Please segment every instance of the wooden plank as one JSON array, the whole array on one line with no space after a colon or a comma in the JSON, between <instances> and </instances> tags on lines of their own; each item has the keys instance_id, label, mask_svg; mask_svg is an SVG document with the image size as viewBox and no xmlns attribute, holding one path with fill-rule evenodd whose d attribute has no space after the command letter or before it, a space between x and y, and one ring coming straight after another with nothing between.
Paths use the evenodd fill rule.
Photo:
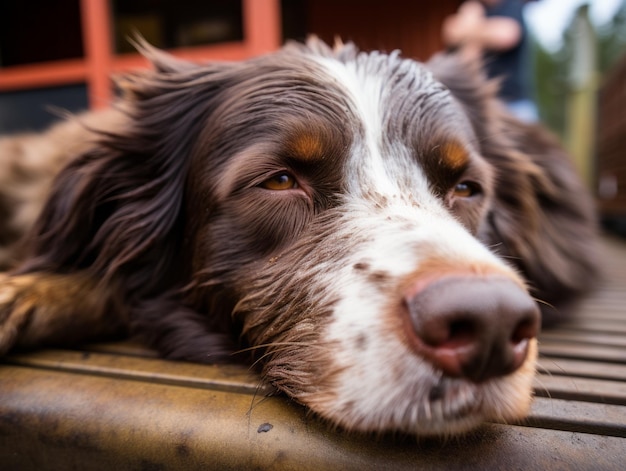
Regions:
<instances>
[{"instance_id":1,"label":"wooden plank","mask_svg":"<svg viewBox=\"0 0 626 471\"><path fill-rule=\"evenodd\" d=\"M572 344L564 344L542 343L539 348L540 354L543 356L567 358L602 361L622 364L626 363L626 350L616 347L607 347L587 345L583 346Z\"/></svg>"},{"instance_id":2,"label":"wooden plank","mask_svg":"<svg viewBox=\"0 0 626 471\"><path fill-rule=\"evenodd\" d=\"M142 344L141 342L136 339L129 339L121 341L101 342L89 344L83 347L86 352L107 353L121 355L137 356L147 358L159 358L158 353Z\"/></svg>"},{"instance_id":3,"label":"wooden plank","mask_svg":"<svg viewBox=\"0 0 626 471\"><path fill-rule=\"evenodd\" d=\"M0 91L22 90L23 89L43 87L49 87L81 83L85 82L87 78L87 66L85 61L81 59L72 59L59 61L8 67L2 68L0 75Z\"/></svg>"},{"instance_id":4,"label":"wooden plank","mask_svg":"<svg viewBox=\"0 0 626 471\"><path fill-rule=\"evenodd\" d=\"M281 6L279 0L243 0L243 22L245 41L250 55L261 55L275 50L279 48L282 40L281 17Z\"/></svg>"},{"instance_id":5,"label":"wooden plank","mask_svg":"<svg viewBox=\"0 0 626 471\"><path fill-rule=\"evenodd\" d=\"M534 400L529 417L523 423L529 426L559 430L607 435L619 437L626 437L626 407L622 406L573 401L569 400L549 399L539 397Z\"/></svg>"},{"instance_id":6,"label":"wooden plank","mask_svg":"<svg viewBox=\"0 0 626 471\"><path fill-rule=\"evenodd\" d=\"M626 307L623 303L624 293L623 291L626 286L626 279L621 282L625 284L615 288L601 287L595 291L593 297L580 301L582 302L578 305L584 308L589 307L606 307L612 309L621 314L621 318L626 318Z\"/></svg>"},{"instance_id":7,"label":"wooden plank","mask_svg":"<svg viewBox=\"0 0 626 471\"><path fill-rule=\"evenodd\" d=\"M382 470L421 469L441 470L458 469L621 469L626 458L623 438L593 434L517 426L488 425L471 435L451 440L417 440L411 437L369 437L332 431L303 408L277 397L258 400L250 395L53 371L11 366L1 366L0 371L0 461L5 469L42 470L88 469L93 470L128 469L215 469Z\"/></svg>"},{"instance_id":8,"label":"wooden plank","mask_svg":"<svg viewBox=\"0 0 626 471\"><path fill-rule=\"evenodd\" d=\"M104 108L111 105L114 95L110 77L113 51L112 50L113 41L112 37L111 12L108 0L81 0L80 6L84 48L88 79L87 79L89 102L92 109Z\"/></svg>"},{"instance_id":9,"label":"wooden plank","mask_svg":"<svg viewBox=\"0 0 626 471\"><path fill-rule=\"evenodd\" d=\"M626 381L626 365L609 363L597 361L574 360L559 358L541 357L538 363L538 371L542 373L560 376L571 376L584 377L596 379L604 379L616 381Z\"/></svg>"},{"instance_id":10,"label":"wooden plank","mask_svg":"<svg viewBox=\"0 0 626 471\"><path fill-rule=\"evenodd\" d=\"M558 331L546 332L542 333L540 337L540 345L554 345L555 347L561 344L566 345L581 345L581 348L587 348L582 346L584 344L626 348L626 336L615 334L600 333L565 329L559 329Z\"/></svg>"},{"instance_id":11,"label":"wooden plank","mask_svg":"<svg viewBox=\"0 0 626 471\"><path fill-rule=\"evenodd\" d=\"M260 377L250 372L248 367L233 365L207 365L184 362L177 362L158 359L95 353L60 350L45 350L26 354L9 356L4 362L14 365L114 378L174 385L182 387L190 387L242 393L266 395L273 390L262 382Z\"/></svg>"},{"instance_id":12,"label":"wooden plank","mask_svg":"<svg viewBox=\"0 0 626 471\"><path fill-rule=\"evenodd\" d=\"M552 376L543 374L538 374L535 379L534 385L535 389L535 394L540 397L548 397L554 399L563 399L579 401L594 402L617 405L626 405L626 383L621 381L598 380L594 379Z\"/></svg>"},{"instance_id":13,"label":"wooden plank","mask_svg":"<svg viewBox=\"0 0 626 471\"><path fill-rule=\"evenodd\" d=\"M607 303L603 304L589 303L589 305L581 305L577 310L582 311L582 315L592 320L600 321L609 323L620 324L626 320L626 313L624 313L625 308L623 304L624 300L622 295L622 300L619 300L620 305L619 306ZM558 327L568 327L567 323Z\"/></svg>"},{"instance_id":14,"label":"wooden plank","mask_svg":"<svg viewBox=\"0 0 626 471\"><path fill-rule=\"evenodd\" d=\"M260 378L243 366L229 365L225 366L205 365L169 361L165 360L108 354L59 350L46 350L28 354L12 355L5 360L9 363L15 365L128 380L145 381L154 383L258 395L265 395L271 392L271 388L262 384ZM626 402L626 385L613 381L584 381L579 379L551 377L543 374L538 381L537 388L548 390L538 394L554 397L584 398L586 400L595 400L602 396L610 402L619 404Z\"/></svg>"},{"instance_id":15,"label":"wooden plank","mask_svg":"<svg viewBox=\"0 0 626 471\"><path fill-rule=\"evenodd\" d=\"M626 322L617 322L613 320L595 319L593 317L593 313L588 313L588 317L573 319L562 326L563 328L572 329L576 329L591 332L601 332L613 334L626 335Z\"/></svg>"}]
</instances>

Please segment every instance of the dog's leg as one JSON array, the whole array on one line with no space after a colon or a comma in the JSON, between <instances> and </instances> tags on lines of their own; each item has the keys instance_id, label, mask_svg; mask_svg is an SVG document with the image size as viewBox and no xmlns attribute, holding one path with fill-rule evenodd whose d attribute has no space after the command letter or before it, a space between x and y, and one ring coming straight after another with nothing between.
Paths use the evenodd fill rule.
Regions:
<instances>
[{"instance_id":1,"label":"dog's leg","mask_svg":"<svg viewBox=\"0 0 626 471\"><path fill-rule=\"evenodd\" d=\"M85 273L54 274L42 272L36 272L20 275L0 275L0 355L15 347L31 347L45 345L65 345L89 339L113 334L125 330L127 323L127 313L123 311L110 285L99 283Z\"/></svg>"}]
</instances>

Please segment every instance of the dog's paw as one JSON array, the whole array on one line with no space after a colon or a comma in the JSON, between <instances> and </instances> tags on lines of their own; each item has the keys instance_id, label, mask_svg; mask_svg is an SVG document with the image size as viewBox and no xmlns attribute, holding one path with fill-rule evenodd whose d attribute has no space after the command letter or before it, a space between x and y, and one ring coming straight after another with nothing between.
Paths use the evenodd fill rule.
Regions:
<instances>
[{"instance_id":1,"label":"dog's paw","mask_svg":"<svg viewBox=\"0 0 626 471\"><path fill-rule=\"evenodd\" d=\"M41 272L34 272L29 274L12 276L0 273L0 355L5 354L12 349L19 346L28 348L47 345L71 345L92 339L126 332L128 321L128 314L111 286L96 282L89 274L82 272L74 272L65 274Z\"/></svg>"},{"instance_id":2,"label":"dog's paw","mask_svg":"<svg viewBox=\"0 0 626 471\"><path fill-rule=\"evenodd\" d=\"M0 274L0 355L4 355L13 347L20 342L20 338L24 333L31 317L34 315L36 308L35 304L36 296L28 296L28 287L33 283L32 276L9 276L5 274Z\"/></svg>"}]
</instances>

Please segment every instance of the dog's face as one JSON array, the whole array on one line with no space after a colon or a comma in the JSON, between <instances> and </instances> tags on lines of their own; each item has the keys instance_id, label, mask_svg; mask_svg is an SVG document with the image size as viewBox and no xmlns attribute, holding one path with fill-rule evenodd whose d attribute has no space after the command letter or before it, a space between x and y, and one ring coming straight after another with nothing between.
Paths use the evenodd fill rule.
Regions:
<instances>
[{"instance_id":1,"label":"dog's face","mask_svg":"<svg viewBox=\"0 0 626 471\"><path fill-rule=\"evenodd\" d=\"M267 379L336 424L359 430L401 430L426 434L458 432L488 419L521 417L529 405L538 314L518 275L476 240L493 200L494 171L483 157L468 118L458 101L423 65L394 56L363 55L344 61L325 56L287 52L244 66L231 75L195 144L191 166L188 201L190 253L197 285L196 298L205 297L205 305L231 312L243 328L243 338L259 353ZM489 324L499 325L488 335Z\"/></svg>"},{"instance_id":2,"label":"dog's face","mask_svg":"<svg viewBox=\"0 0 626 471\"><path fill-rule=\"evenodd\" d=\"M80 299L105 299L114 308L74 305L70 313L64 296L56 312L51 300L21 336L23 345L64 338L76 319L101 334L116 311L166 357L202 361L230 361L235 350L253 353L268 381L334 424L356 431L404 431L423 435L460 433L486 420L514 420L529 409L540 314L518 271L531 281L534 295L555 303L583 290L593 269L593 217L586 194L557 145L543 133L512 120L498 107L494 88L474 66L444 55L424 65L389 54L359 54L351 45L332 50L316 40L242 63L194 65L177 61L154 50L143 51L153 60L155 71L127 77L123 80L125 124L116 131L101 133L99 144L74 160L60 175L29 240L30 253L12 281L8 307L22 305L10 297L26 293L20 313L32 312L33 292L51 283L83 287ZM19 317L12 314L5 330L15 340ZM0 352L12 346L0 337Z\"/></svg>"}]
</instances>

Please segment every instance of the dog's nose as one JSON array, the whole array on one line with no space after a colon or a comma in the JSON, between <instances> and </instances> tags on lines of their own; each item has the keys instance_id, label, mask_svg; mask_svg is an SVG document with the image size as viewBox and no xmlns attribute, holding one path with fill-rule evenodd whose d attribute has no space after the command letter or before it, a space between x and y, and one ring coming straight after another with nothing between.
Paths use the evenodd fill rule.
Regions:
<instances>
[{"instance_id":1,"label":"dog's nose","mask_svg":"<svg viewBox=\"0 0 626 471\"><path fill-rule=\"evenodd\" d=\"M475 382L481 382L493 377L506 375L518 369L524 362L528 353L529 341L538 334L540 323L539 310L534 300L514 282L502 276L448 276L429 283L423 288L413 288L405 298L412 329L410 336L419 353L449 376L468 378Z\"/></svg>"}]
</instances>

